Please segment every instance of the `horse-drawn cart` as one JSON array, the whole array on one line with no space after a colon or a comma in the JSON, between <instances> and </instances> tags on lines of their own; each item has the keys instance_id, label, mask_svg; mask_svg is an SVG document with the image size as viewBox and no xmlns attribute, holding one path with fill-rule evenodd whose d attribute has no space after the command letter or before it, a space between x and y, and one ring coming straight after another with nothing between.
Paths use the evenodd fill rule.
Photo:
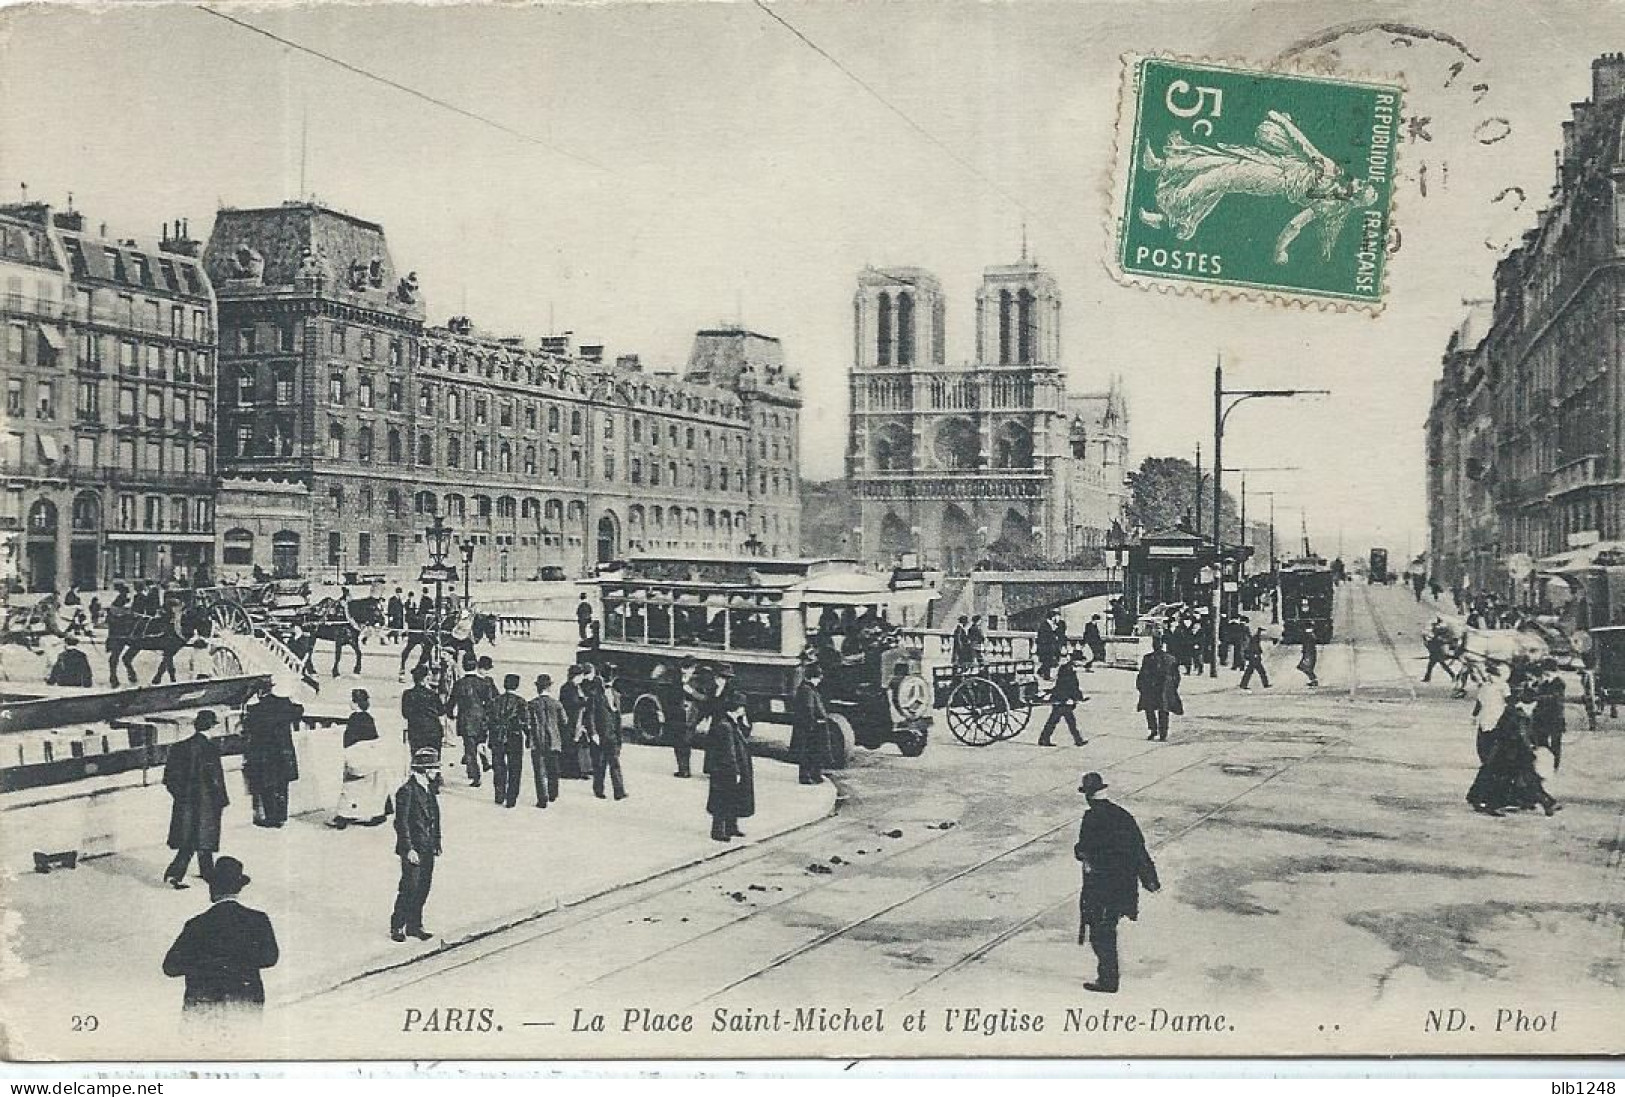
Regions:
<instances>
[{"instance_id":1,"label":"horse-drawn cart","mask_svg":"<svg viewBox=\"0 0 1625 1097\"><path fill-rule=\"evenodd\" d=\"M212 629L224 634L245 635L281 630L298 619L309 604L309 586L297 580L275 580L261 584L198 588L191 592L192 607L206 617Z\"/></svg>"}]
</instances>

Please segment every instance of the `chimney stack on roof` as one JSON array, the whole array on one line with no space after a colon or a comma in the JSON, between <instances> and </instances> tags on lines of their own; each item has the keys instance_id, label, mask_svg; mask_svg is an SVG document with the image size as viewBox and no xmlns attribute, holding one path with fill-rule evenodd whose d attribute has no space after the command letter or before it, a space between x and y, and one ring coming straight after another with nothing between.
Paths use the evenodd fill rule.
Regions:
<instances>
[{"instance_id":1,"label":"chimney stack on roof","mask_svg":"<svg viewBox=\"0 0 1625 1097\"><path fill-rule=\"evenodd\" d=\"M621 369L631 372L641 372L641 363L639 354L624 354L617 357L616 362L616 366Z\"/></svg>"},{"instance_id":2,"label":"chimney stack on roof","mask_svg":"<svg viewBox=\"0 0 1625 1097\"><path fill-rule=\"evenodd\" d=\"M1592 62L1592 100L1598 107L1625 97L1625 53L1613 52L1604 54Z\"/></svg>"},{"instance_id":3,"label":"chimney stack on roof","mask_svg":"<svg viewBox=\"0 0 1625 1097\"><path fill-rule=\"evenodd\" d=\"M580 359L597 364L602 364L604 357L605 346L601 344L592 345L582 344L578 351Z\"/></svg>"}]
</instances>

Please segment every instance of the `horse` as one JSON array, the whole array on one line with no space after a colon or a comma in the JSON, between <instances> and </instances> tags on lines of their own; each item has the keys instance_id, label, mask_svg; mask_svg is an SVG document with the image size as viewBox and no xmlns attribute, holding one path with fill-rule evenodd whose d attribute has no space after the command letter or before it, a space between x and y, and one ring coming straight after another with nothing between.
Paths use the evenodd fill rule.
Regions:
<instances>
[{"instance_id":1,"label":"horse","mask_svg":"<svg viewBox=\"0 0 1625 1097\"><path fill-rule=\"evenodd\" d=\"M177 681L174 657L194 637L206 633L206 619L200 620L196 612L188 612L180 602L172 602L157 615L138 614L127 607L110 608L106 615L108 633L105 646L108 653L109 681L114 688L119 688L118 664L122 662L132 684L137 680L132 658L139 651L158 651L162 656L151 684L157 685L167 671L171 682Z\"/></svg>"},{"instance_id":2,"label":"horse","mask_svg":"<svg viewBox=\"0 0 1625 1097\"><path fill-rule=\"evenodd\" d=\"M30 606L9 606L0 617L0 643L20 645L34 651L40 650L40 640L45 636L63 637L67 631L61 619L59 602L56 594L50 592Z\"/></svg>"},{"instance_id":3,"label":"horse","mask_svg":"<svg viewBox=\"0 0 1625 1097\"><path fill-rule=\"evenodd\" d=\"M340 664L345 647L354 651L354 674L360 674L362 659L361 639L364 631L372 629L383 621L378 598L353 599L346 602L333 596L315 602L297 619L297 623L313 638L312 645L322 640L334 642L334 659L331 673L334 678L341 676Z\"/></svg>"},{"instance_id":4,"label":"horse","mask_svg":"<svg viewBox=\"0 0 1625 1097\"><path fill-rule=\"evenodd\" d=\"M1470 687L1483 682L1488 664L1500 662L1510 666L1539 664L1552 654L1548 642L1539 632L1526 629L1484 629L1469 627L1463 619L1439 615L1429 628L1430 636L1441 643L1452 666L1448 668L1455 686L1454 696L1465 696Z\"/></svg>"},{"instance_id":5,"label":"horse","mask_svg":"<svg viewBox=\"0 0 1625 1097\"><path fill-rule=\"evenodd\" d=\"M457 652L460 658L473 659L474 643L480 616L463 606L443 611L431 610L414 621L405 632L406 637L400 654L398 675L403 681L409 659L414 650L422 649L421 661L437 648ZM490 639L494 643L494 618L489 618Z\"/></svg>"}]
</instances>

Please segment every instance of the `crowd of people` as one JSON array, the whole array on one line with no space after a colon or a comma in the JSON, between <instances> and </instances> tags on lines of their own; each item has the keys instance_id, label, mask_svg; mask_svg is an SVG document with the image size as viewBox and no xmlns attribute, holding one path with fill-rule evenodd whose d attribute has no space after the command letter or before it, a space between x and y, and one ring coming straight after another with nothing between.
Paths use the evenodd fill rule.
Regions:
<instances>
[{"instance_id":1,"label":"crowd of people","mask_svg":"<svg viewBox=\"0 0 1625 1097\"><path fill-rule=\"evenodd\" d=\"M1560 768L1566 721L1564 710L1566 688L1554 659L1535 665L1491 663L1475 698L1473 713L1479 769L1465 799L1477 812L1498 817L1509 811L1540 809L1549 817L1562 808L1544 784Z\"/></svg>"}]
</instances>

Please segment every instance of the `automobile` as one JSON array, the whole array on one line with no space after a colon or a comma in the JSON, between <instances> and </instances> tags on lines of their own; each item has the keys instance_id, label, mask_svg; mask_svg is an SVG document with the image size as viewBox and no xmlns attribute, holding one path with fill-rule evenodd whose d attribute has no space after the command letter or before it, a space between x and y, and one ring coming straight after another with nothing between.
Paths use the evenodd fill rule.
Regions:
<instances>
[{"instance_id":1,"label":"automobile","mask_svg":"<svg viewBox=\"0 0 1625 1097\"><path fill-rule=\"evenodd\" d=\"M932 723L929 683L911 670L909 652L901 646L901 630L889 624L888 614L909 608L923 615L936 594L903 574L877 575L853 561L828 559L692 558L642 556L597 579L602 608L603 634L582 644L579 661L618 668L623 718L632 739L645 742L669 742L674 721L682 720L684 666L699 663L728 666L751 724L791 724L793 699L810 658L824 666L823 694L833 727L830 768L843 766L850 745L874 749L891 742L908 758L924 752Z\"/></svg>"},{"instance_id":2,"label":"automobile","mask_svg":"<svg viewBox=\"0 0 1625 1097\"><path fill-rule=\"evenodd\" d=\"M540 568L537 575L538 581L551 582L563 582L568 580L567 572L561 566L553 565L547 565Z\"/></svg>"},{"instance_id":3,"label":"automobile","mask_svg":"<svg viewBox=\"0 0 1625 1097\"><path fill-rule=\"evenodd\" d=\"M1190 608L1186 604L1179 602L1160 603L1140 615L1137 621L1134 634L1138 636L1149 636L1155 632L1166 631L1176 619Z\"/></svg>"}]
</instances>

